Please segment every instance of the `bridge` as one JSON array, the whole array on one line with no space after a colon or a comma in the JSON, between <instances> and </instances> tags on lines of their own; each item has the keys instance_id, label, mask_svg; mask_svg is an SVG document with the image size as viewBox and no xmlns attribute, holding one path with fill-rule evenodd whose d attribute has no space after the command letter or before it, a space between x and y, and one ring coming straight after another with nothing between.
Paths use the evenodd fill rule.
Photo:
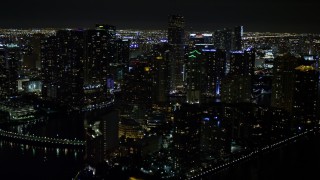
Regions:
<instances>
[{"instance_id":1,"label":"bridge","mask_svg":"<svg viewBox=\"0 0 320 180\"><path fill-rule=\"evenodd\" d=\"M64 139L47 137L31 135L24 134L7 131L0 129L0 136L5 138L12 139L16 141L20 141L29 143L34 144L52 145L66 146L70 147L70 146L74 147L78 147L81 148L85 147L85 141L78 140Z\"/></svg>"}]
</instances>

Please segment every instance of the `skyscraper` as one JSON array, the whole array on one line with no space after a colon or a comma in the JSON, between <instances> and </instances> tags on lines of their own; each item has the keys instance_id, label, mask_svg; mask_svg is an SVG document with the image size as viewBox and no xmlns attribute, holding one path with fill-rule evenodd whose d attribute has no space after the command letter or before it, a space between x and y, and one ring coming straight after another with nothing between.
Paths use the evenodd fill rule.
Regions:
<instances>
[{"instance_id":1,"label":"skyscraper","mask_svg":"<svg viewBox=\"0 0 320 180\"><path fill-rule=\"evenodd\" d=\"M227 51L228 53L232 48L232 30L228 28L224 28L223 30L218 30L214 32L214 47L217 49L223 49Z\"/></svg>"},{"instance_id":2,"label":"skyscraper","mask_svg":"<svg viewBox=\"0 0 320 180\"><path fill-rule=\"evenodd\" d=\"M11 96L17 95L18 89L18 81L17 81L21 72L22 62L21 54L20 51L20 47L16 44L7 44L5 45L1 45L0 48L0 80L1 84L0 91L0 98L3 98Z\"/></svg>"},{"instance_id":3,"label":"skyscraper","mask_svg":"<svg viewBox=\"0 0 320 180\"><path fill-rule=\"evenodd\" d=\"M86 134L87 134L86 139L87 146L86 157L89 163L95 165L103 162L111 158L112 158L112 154L116 149L119 145L119 118L119 111L111 107L99 116L95 122L87 127Z\"/></svg>"},{"instance_id":4,"label":"skyscraper","mask_svg":"<svg viewBox=\"0 0 320 180\"><path fill-rule=\"evenodd\" d=\"M58 87L61 83L63 81L62 76L63 68L64 68L60 58L58 58L58 47L57 49L58 44L58 40L56 36L51 36L47 38L43 38L41 41L41 51L40 55L41 63L41 76L43 85L42 86L42 97L44 97L48 99L53 99L58 98Z\"/></svg>"},{"instance_id":5,"label":"skyscraper","mask_svg":"<svg viewBox=\"0 0 320 180\"><path fill-rule=\"evenodd\" d=\"M108 35L109 33L110 38L114 40L116 39L116 27L112 25L106 24L96 24L96 30L103 30L107 32Z\"/></svg>"},{"instance_id":6,"label":"skyscraper","mask_svg":"<svg viewBox=\"0 0 320 180\"><path fill-rule=\"evenodd\" d=\"M223 158L223 154L224 155L231 152L231 148L230 123L228 120L223 118L222 114L223 110L222 111L223 108L220 103L218 104L210 105L209 107L205 107L203 111L201 123L201 150L204 154L203 155L207 158L217 158L215 159Z\"/></svg>"},{"instance_id":7,"label":"skyscraper","mask_svg":"<svg viewBox=\"0 0 320 180\"><path fill-rule=\"evenodd\" d=\"M168 62L170 54L169 51L164 51L166 52L161 53L154 58L153 65L153 92L153 102L156 103L163 103L167 102L168 98L169 90L169 80L168 82L169 75L169 71Z\"/></svg>"},{"instance_id":8,"label":"skyscraper","mask_svg":"<svg viewBox=\"0 0 320 180\"><path fill-rule=\"evenodd\" d=\"M107 106L112 99L112 91L110 90L113 86L113 78L110 74L110 65L114 60L114 52L112 36L108 30L102 29L90 29L88 30L61 30L57 31L56 35L49 37L42 41L41 55L43 84L43 92L42 94L44 98L53 100L67 106L72 109L80 109L87 110Z\"/></svg>"},{"instance_id":9,"label":"skyscraper","mask_svg":"<svg viewBox=\"0 0 320 180\"><path fill-rule=\"evenodd\" d=\"M230 66L230 70L226 77L223 81L221 86L222 88L222 101L227 103L250 102L252 90L252 82L253 84L252 78L254 74L255 53L255 49L248 49L244 51L232 51L231 53Z\"/></svg>"},{"instance_id":10,"label":"skyscraper","mask_svg":"<svg viewBox=\"0 0 320 180\"><path fill-rule=\"evenodd\" d=\"M204 60L203 65L204 71L205 71L201 93L211 97L220 97L221 83L222 79L225 77L226 73L226 51L223 49L214 49L214 45L212 44L196 44L195 46L198 51L202 52Z\"/></svg>"},{"instance_id":11,"label":"skyscraper","mask_svg":"<svg viewBox=\"0 0 320 180\"><path fill-rule=\"evenodd\" d=\"M202 83L204 83L204 72L205 74L203 62L204 64L204 59L202 53L197 50L194 50L189 53L185 65L186 63L186 87L187 99L187 103L193 104L196 103L200 103L201 95L203 91L202 90Z\"/></svg>"},{"instance_id":12,"label":"skyscraper","mask_svg":"<svg viewBox=\"0 0 320 180\"><path fill-rule=\"evenodd\" d=\"M301 65L296 67L294 71L294 76L293 109L292 109L294 124L303 127L314 127L314 125L318 124L317 107L318 109L318 97L317 99L318 87L319 73L314 67L310 66Z\"/></svg>"},{"instance_id":13,"label":"skyscraper","mask_svg":"<svg viewBox=\"0 0 320 180\"><path fill-rule=\"evenodd\" d=\"M294 56L289 54L284 54L286 55L276 57L274 60L273 71L272 87L271 106L279 108L284 109L290 113L292 112L293 102L294 77L294 72L296 67L300 64L299 59Z\"/></svg>"},{"instance_id":14,"label":"skyscraper","mask_svg":"<svg viewBox=\"0 0 320 180\"><path fill-rule=\"evenodd\" d=\"M179 89L183 88L183 68L184 56L185 34L185 29L184 31L185 24L184 17L180 15L170 15L168 21L168 41L171 46L171 50L173 55L170 63L171 69L171 85L170 90L173 94L174 93Z\"/></svg>"},{"instance_id":15,"label":"skyscraper","mask_svg":"<svg viewBox=\"0 0 320 180\"><path fill-rule=\"evenodd\" d=\"M61 30L56 33L57 39L57 49L58 53L56 58L60 64L57 66L62 66L59 73L60 79L59 84L56 84L57 92L59 101L65 104L71 108L79 109L84 103L83 90L84 81L83 64L85 57L85 45L84 30ZM57 70L53 66L53 71Z\"/></svg>"},{"instance_id":16,"label":"skyscraper","mask_svg":"<svg viewBox=\"0 0 320 180\"><path fill-rule=\"evenodd\" d=\"M6 68L5 70L6 61L5 63L6 53L5 49L2 45L0 48L0 84L1 82L2 86L0 86L0 97L1 99L5 97L6 96L6 92L4 84L6 84Z\"/></svg>"},{"instance_id":17,"label":"skyscraper","mask_svg":"<svg viewBox=\"0 0 320 180\"><path fill-rule=\"evenodd\" d=\"M170 15L168 21L168 43L171 44L177 44L183 45L185 42L185 22L184 17L180 15Z\"/></svg>"},{"instance_id":18,"label":"skyscraper","mask_svg":"<svg viewBox=\"0 0 320 180\"><path fill-rule=\"evenodd\" d=\"M191 104L186 104L181 107L181 109L176 111L174 115L174 124L173 139L174 161L174 166L177 173L183 174L190 170L191 167L195 165L195 161L199 158L200 153L201 129L201 107L197 104L189 105Z\"/></svg>"},{"instance_id":19,"label":"skyscraper","mask_svg":"<svg viewBox=\"0 0 320 180\"><path fill-rule=\"evenodd\" d=\"M114 60L114 52L112 36L107 30L101 29L96 29L92 30L86 30L85 35L86 42L85 45L85 60L83 61L84 81L83 87L84 91L84 103L87 108L93 108L97 106L105 105L110 100L111 96L111 91L109 90L113 88L113 77L111 73L110 66Z\"/></svg>"},{"instance_id":20,"label":"skyscraper","mask_svg":"<svg viewBox=\"0 0 320 180\"><path fill-rule=\"evenodd\" d=\"M243 30L243 26L236 26L234 29L234 45L233 50L242 50L243 46L242 48L242 42Z\"/></svg>"}]
</instances>

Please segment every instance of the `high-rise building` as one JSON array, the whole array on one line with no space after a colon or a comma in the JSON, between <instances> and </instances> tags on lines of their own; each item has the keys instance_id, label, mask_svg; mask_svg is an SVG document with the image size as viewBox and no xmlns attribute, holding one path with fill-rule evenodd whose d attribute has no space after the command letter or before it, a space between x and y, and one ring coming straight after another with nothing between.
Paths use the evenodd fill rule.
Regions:
<instances>
[{"instance_id":1,"label":"high-rise building","mask_svg":"<svg viewBox=\"0 0 320 180\"><path fill-rule=\"evenodd\" d=\"M68 105L69 107L78 109L82 106L84 102L83 91L84 80L83 63L85 59L85 45L84 30L61 30L56 33L57 39L57 51L58 51L56 59L60 62L59 66L62 66L61 71L62 72L58 72L62 80L56 86L57 90L57 94L59 101L63 103ZM53 72L55 70L53 66Z\"/></svg>"},{"instance_id":2,"label":"high-rise building","mask_svg":"<svg viewBox=\"0 0 320 180\"><path fill-rule=\"evenodd\" d=\"M226 73L226 51L222 49L214 49L214 45L212 44L196 44L195 46L198 51L202 52L202 53L204 57L204 62L203 64L205 73L203 81L204 83L201 92L203 95L211 97L220 97L221 82L224 77L225 77Z\"/></svg>"},{"instance_id":3,"label":"high-rise building","mask_svg":"<svg viewBox=\"0 0 320 180\"><path fill-rule=\"evenodd\" d=\"M314 67L310 66L301 65L296 67L294 71L294 80L293 105L292 109L294 124L301 127L312 127L320 122L317 115L318 101L317 95L318 97L318 87L319 73Z\"/></svg>"},{"instance_id":4,"label":"high-rise building","mask_svg":"<svg viewBox=\"0 0 320 180\"><path fill-rule=\"evenodd\" d=\"M178 15L170 15L168 21L168 43L171 44L184 44L185 42L185 23L184 16Z\"/></svg>"},{"instance_id":5,"label":"high-rise building","mask_svg":"<svg viewBox=\"0 0 320 180\"><path fill-rule=\"evenodd\" d=\"M223 49L227 51L225 52L229 52L232 48L232 30L228 28L224 28L223 30L216 30L214 33L214 47L217 49Z\"/></svg>"},{"instance_id":6,"label":"high-rise building","mask_svg":"<svg viewBox=\"0 0 320 180\"><path fill-rule=\"evenodd\" d=\"M153 92L152 90L153 96L153 102L159 104L160 104L164 103L168 101L168 99L170 84L168 80L169 76L169 66L168 68L170 52L166 51L161 54L157 55L154 59L153 64Z\"/></svg>"},{"instance_id":7,"label":"high-rise building","mask_svg":"<svg viewBox=\"0 0 320 180\"><path fill-rule=\"evenodd\" d=\"M191 104L186 104L181 107L181 109L176 111L174 115L174 125L173 138L174 160L174 165L176 172L183 174L187 172L191 167L195 165L197 159L199 159L200 152L201 128L201 110L198 104L189 105Z\"/></svg>"},{"instance_id":8,"label":"high-rise building","mask_svg":"<svg viewBox=\"0 0 320 180\"><path fill-rule=\"evenodd\" d=\"M36 68L39 69L41 68L40 51L41 46L40 48L41 38L42 40L45 36L46 35L40 33L38 34L31 34L24 38L26 40L25 45L25 50L23 50L27 52L22 53L23 55L23 66L32 69Z\"/></svg>"},{"instance_id":9,"label":"high-rise building","mask_svg":"<svg viewBox=\"0 0 320 180\"><path fill-rule=\"evenodd\" d=\"M21 71L22 64L21 51L20 47L16 44L6 44L0 46L0 80L1 84L0 91L0 98L3 98L11 96L17 95L18 91L18 79L20 75Z\"/></svg>"},{"instance_id":10,"label":"high-rise building","mask_svg":"<svg viewBox=\"0 0 320 180\"><path fill-rule=\"evenodd\" d=\"M103 29L96 29L94 30L86 30L85 35L86 42L85 45L85 60L83 61L84 81L83 87L84 91L84 105L88 108L94 108L94 106L98 106L103 105L109 102L111 97L111 92L110 92L113 87L113 77L111 74L110 65L114 60L114 51L113 47L114 43L111 39L109 32Z\"/></svg>"},{"instance_id":11,"label":"high-rise building","mask_svg":"<svg viewBox=\"0 0 320 180\"><path fill-rule=\"evenodd\" d=\"M110 107L107 111L102 114L100 114L96 121L89 125L86 130L86 135L87 134L86 138L87 148L86 155L87 161L91 164L95 165L103 162L112 158L114 153L119 145L119 120L120 116L119 114L119 110L111 108Z\"/></svg>"},{"instance_id":12,"label":"high-rise building","mask_svg":"<svg viewBox=\"0 0 320 180\"><path fill-rule=\"evenodd\" d=\"M232 51L231 53L230 66L230 70L227 76L227 78L223 79L222 88L222 101L227 103L250 102L251 98L252 88L252 83L253 83L252 79L254 74L255 54L255 49L248 49L244 51Z\"/></svg>"},{"instance_id":13,"label":"high-rise building","mask_svg":"<svg viewBox=\"0 0 320 180\"><path fill-rule=\"evenodd\" d=\"M116 27L112 25L106 24L96 24L96 29L99 30L104 30L108 33L106 34L109 34L111 39L115 40L116 38Z\"/></svg>"},{"instance_id":14,"label":"high-rise building","mask_svg":"<svg viewBox=\"0 0 320 180\"><path fill-rule=\"evenodd\" d=\"M207 159L213 158L217 159L222 158L231 151L231 143L230 128L230 124L227 119L223 118L221 102L217 106L213 105L210 105L210 107L205 107L202 115L201 124L201 151L205 154L203 154Z\"/></svg>"},{"instance_id":15,"label":"high-rise building","mask_svg":"<svg viewBox=\"0 0 320 180\"><path fill-rule=\"evenodd\" d=\"M186 57L185 66L185 87L187 98L187 103L199 103L207 98L220 98L221 81L225 77L226 73L226 54L225 50L218 49L214 49L213 44L194 44L196 46L190 47L190 51Z\"/></svg>"},{"instance_id":16,"label":"high-rise building","mask_svg":"<svg viewBox=\"0 0 320 180\"><path fill-rule=\"evenodd\" d=\"M128 71L125 75L124 79L124 83L117 102L122 102L122 113L127 115L140 123L144 121L146 111L152 107L152 93L153 81L152 76L153 71L151 62L154 61L153 57L139 57L139 59L131 59L129 66Z\"/></svg>"},{"instance_id":17,"label":"high-rise building","mask_svg":"<svg viewBox=\"0 0 320 180\"><path fill-rule=\"evenodd\" d=\"M248 76L253 76L254 74L255 56L255 50L253 49L248 49L244 51L233 51L231 52L230 67L229 75L234 75L245 76L250 75Z\"/></svg>"},{"instance_id":18,"label":"high-rise building","mask_svg":"<svg viewBox=\"0 0 320 180\"><path fill-rule=\"evenodd\" d=\"M59 30L55 35L42 40L41 50L41 54L43 85L43 97L56 101L73 109L81 109L85 110L98 108L107 106L112 100L112 90L114 83L113 77L110 74L110 66L114 61L114 42L112 36L108 30L100 28L101 29L77 30Z\"/></svg>"},{"instance_id":19,"label":"high-rise building","mask_svg":"<svg viewBox=\"0 0 320 180\"><path fill-rule=\"evenodd\" d=\"M183 74L184 56L185 50L184 52L185 40L185 24L184 17L180 15L170 15L168 21L168 43L171 45L172 57L170 64L171 70L171 77L170 81L171 85L170 89L171 93L175 93L179 89L183 88L183 80L184 82Z\"/></svg>"},{"instance_id":20,"label":"high-rise building","mask_svg":"<svg viewBox=\"0 0 320 180\"><path fill-rule=\"evenodd\" d=\"M4 47L2 45L0 48L0 82L2 85L0 87L0 97L1 99L5 97L7 93L6 89L4 85L7 83L6 74L6 51Z\"/></svg>"},{"instance_id":21,"label":"high-rise building","mask_svg":"<svg viewBox=\"0 0 320 180\"><path fill-rule=\"evenodd\" d=\"M242 50L243 46L242 45L243 29L243 26L236 26L234 29L234 37L233 50Z\"/></svg>"},{"instance_id":22,"label":"high-rise building","mask_svg":"<svg viewBox=\"0 0 320 180\"><path fill-rule=\"evenodd\" d=\"M126 40L118 39L115 42L115 53L116 51L115 58L115 63L120 64L126 65L127 66L129 62L129 58L130 48L129 50L130 44L130 40Z\"/></svg>"},{"instance_id":23,"label":"high-rise building","mask_svg":"<svg viewBox=\"0 0 320 180\"><path fill-rule=\"evenodd\" d=\"M300 64L301 59L295 57L295 56L288 54L284 54L286 55L276 57L274 60L273 67L272 91L271 102L271 106L279 108L284 109L290 113L292 112L293 103L294 75L295 68L299 66Z\"/></svg>"},{"instance_id":24,"label":"high-rise building","mask_svg":"<svg viewBox=\"0 0 320 180\"><path fill-rule=\"evenodd\" d=\"M203 57L202 53L197 50L192 50L188 55L187 59L185 63L186 67L186 87L187 99L187 103L193 104L196 103L200 103L201 95L203 91L202 90L203 84L205 83L204 79L205 75L204 57Z\"/></svg>"}]
</instances>

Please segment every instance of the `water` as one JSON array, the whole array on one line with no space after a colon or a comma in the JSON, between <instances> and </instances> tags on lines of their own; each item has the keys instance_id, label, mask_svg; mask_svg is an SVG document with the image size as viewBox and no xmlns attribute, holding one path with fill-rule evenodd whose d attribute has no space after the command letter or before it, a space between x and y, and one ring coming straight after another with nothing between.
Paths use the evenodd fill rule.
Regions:
<instances>
[{"instance_id":1,"label":"water","mask_svg":"<svg viewBox=\"0 0 320 180\"><path fill-rule=\"evenodd\" d=\"M208 176L202 179L225 180L233 179L246 180L262 180L285 179L291 180L296 179L302 180L309 179L320 179L320 135L314 136L304 137L298 140L294 143L288 144L280 148L270 152L261 154L254 158L241 163L219 172L216 174Z\"/></svg>"},{"instance_id":2,"label":"water","mask_svg":"<svg viewBox=\"0 0 320 180\"><path fill-rule=\"evenodd\" d=\"M59 114L61 115L56 114L58 115L51 115L43 118L45 119L45 120L41 122L34 123L32 122L24 124L19 125L2 127L4 130L25 134L33 134L37 136L43 136L55 138L68 139L73 139L84 140L85 136L84 119L84 115L80 114L67 115Z\"/></svg>"},{"instance_id":3,"label":"water","mask_svg":"<svg viewBox=\"0 0 320 180\"><path fill-rule=\"evenodd\" d=\"M0 179L41 179L45 180L49 179L60 180L71 180L77 173L81 169L85 166L84 155L85 157L85 148L67 148L59 146L51 147L47 147L44 145L34 145L26 143L19 143L11 140L0 138ZM26 134L33 134L39 136L46 136L46 137L74 139L84 140L85 131L84 128L84 121L83 116L50 115L45 121L36 123L31 123L20 125L2 127L3 129Z\"/></svg>"},{"instance_id":4,"label":"water","mask_svg":"<svg viewBox=\"0 0 320 180\"><path fill-rule=\"evenodd\" d=\"M65 148L60 148L40 147L23 144L15 143L5 140L0 140L0 157L1 161L0 166L0 179L56 179L54 180L72 179L76 174L79 169L83 168L84 164L84 150Z\"/></svg>"},{"instance_id":5,"label":"water","mask_svg":"<svg viewBox=\"0 0 320 180\"><path fill-rule=\"evenodd\" d=\"M319 170L320 172L320 135L315 136L305 137L298 140L294 143L288 144L268 153L263 153L256 157L204 178L202 179L225 180L229 179L250 180L295 179L320 179ZM69 180L73 178L77 173L81 169L85 166L84 155L85 157L85 149L79 149L36 146L17 143L6 140L0 138L0 179L50 179ZM73 116L71 117L51 117L45 122L35 125L31 125L27 127L13 128L16 131L29 131L38 135L42 135L54 137L58 136L62 138L75 138L84 139L84 122L81 117Z\"/></svg>"}]
</instances>

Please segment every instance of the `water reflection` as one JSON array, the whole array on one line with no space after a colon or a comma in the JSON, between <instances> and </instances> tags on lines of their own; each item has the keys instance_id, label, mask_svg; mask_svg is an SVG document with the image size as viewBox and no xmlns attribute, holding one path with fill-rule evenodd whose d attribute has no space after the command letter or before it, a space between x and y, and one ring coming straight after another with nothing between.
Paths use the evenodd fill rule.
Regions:
<instances>
[{"instance_id":1,"label":"water reflection","mask_svg":"<svg viewBox=\"0 0 320 180\"><path fill-rule=\"evenodd\" d=\"M12 177L8 179L14 179L22 177L27 179L31 178L32 179L72 179L79 169L81 169L84 165L84 156L85 152L84 149L69 148L51 147L36 146L28 144L18 143L7 140L0 140L0 157L1 161L0 166L0 180L3 177Z\"/></svg>"},{"instance_id":2,"label":"water reflection","mask_svg":"<svg viewBox=\"0 0 320 180\"><path fill-rule=\"evenodd\" d=\"M233 166L211 175L201 178L205 180L209 180L213 179L215 180L236 179L244 179L259 180L263 179L267 180L272 179L318 179L313 177L319 177L320 157L320 134L315 136L310 136L302 138L298 140L294 143L287 144L273 151L264 153L250 160L244 162L238 165Z\"/></svg>"},{"instance_id":3,"label":"water reflection","mask_svg":"<svg viewBox=\"0 0 320 180\"><path fill-rule=\"evenodd\" d=\"M46 137L66 139L75 139L84 140L85 133L84 122L84 114L68 115L63 115L49 115L36 120L27 122L22 124L10 125L0 127L4 130L22 134Z\"/></svg>"},{"instance_id":4,"label":"water reflection","mask_svg":"<svg viewBox=\"0 0 320 180\"><path fill-rule=\"evenodd\" d=\"M66 156L75 157L72 159L76 160L77 154L78 153L84 153L84 149L80 148L81 149L73 148L58 148L60 147L55 148L49 147L35 146L26 144L22 144L14 142L4 140L0 140L0 150L6 150L4 149L15 150L19 150L18 152L21 154L27 154L31 151L33 156L40 155L44 155L48 154L50 155L54 153L58 157L62 154L60 153L63 149L63 155ZM68 152L73 152L76 154L72 156L70 156Z\"/></svg>"},{"instance_id":5,"label":"water reflection","mask_svg":"<svg viewBox=\"0 0 320 180\"><path fill-rule=\"evenodd\" d=\"M9 179L72 179L80 169L83 169L85 163L84 159L85 155L85 150L83 146L72 147L72 148L64 146L44 144L40 144L36 145L32 143L24 142L19 143L13 140L4 140L0 138L0 157L1 161L0 166L0 178L14 176ZM2 125L1 129L27 135L32 135L46 138L55 138L85 141L85 125L96 119L102 112L89 112L91 113L66 115L67 114L51 114L41 119L41 121L27 122L23 124L15 125Z\"/></svg>"}]
</instances>

